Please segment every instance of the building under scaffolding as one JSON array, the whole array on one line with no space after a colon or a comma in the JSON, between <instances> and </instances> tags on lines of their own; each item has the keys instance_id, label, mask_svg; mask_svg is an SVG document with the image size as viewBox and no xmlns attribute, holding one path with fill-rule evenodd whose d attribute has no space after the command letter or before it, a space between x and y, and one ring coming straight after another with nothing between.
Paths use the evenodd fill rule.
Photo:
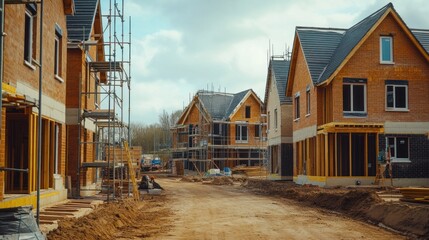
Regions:
<instances>
[{"instance_id":1,"label":"building under scaffolding","mask_svg":"<svg viewBox=\"0 0 429 240\"><path fill-rule=\"evenodd\" d=\"M124 15L124 0L117 0L101 1L108 6L103 7L108 11L102 14L100 0L75 0L75 15L67 17L67 26L69 35L68 62L74 62L73 68L69 72L69 79L72 83L67 86L68 94L78 95L77 101L70 102L67 107L69 132L73 132L69 139L69 147L74 146L68 153L68 174L72 177L71 181L75 196L87 195L105 189L109 200L110 195L119 195L115 191L128 181L126 154L124 154L124 141L128 140L130 115L130 95L131 37L131 23ZM134 154L140 156L141 151ZM127 104L129 109L124 109ZM134 155L133 161L137 162ZM128 123L124 123L127 118Z\"/></svg>"},{"instance_id":2,"label":"building under scaffolding","mask_svg":"<svg viewBox=\"0 0 429 240\"><path fill-rule=\"evenodd\" d=\"M248 166L257 166L266 167L266 147L265 138L266 127L264 123L262 108L263 104L257 95L251 89L236 94L200 91L196 94L190 104L186 107L178 121L176 126L172 127L173 143L172 155L173 163L173 170L179 175L184 174L184 169L193 170L203 172L213 168L223 169L226 167L232 168L239 165Z\"/></svg>"}]
</instances>

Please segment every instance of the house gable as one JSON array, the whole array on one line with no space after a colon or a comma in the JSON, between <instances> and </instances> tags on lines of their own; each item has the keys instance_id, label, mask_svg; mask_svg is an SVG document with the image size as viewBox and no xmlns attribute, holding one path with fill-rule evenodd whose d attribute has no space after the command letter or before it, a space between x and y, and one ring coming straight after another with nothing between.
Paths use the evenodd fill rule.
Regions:
<instances>
[{"instance_id":1,"label":"house gable","mask_svg":"<svg viewBox=\"0 0 429 240\"><path fill-rule=\"evenodd\" d=\"M356 122L385 122L387 118L391 121L413 122L420 121L429 121L429 112L426 108L422 108L425 104L427 98L423 96L429 95L429 63L418 47L410 39L408 35L398 23L393 14L389 14L383 20L372 32L337 74L330 84L336 97L342 99L343 78L361 78L367 80L366 93L367 111L368 115L363 119L357 118L353 120ZM386 86L385 82L389 80L402 80L407 82L408 98L407 97L408 109L406 112L391 111L386 111ZM380 37L389 34L393 39L393 64L380 64ZM339 110L333 112L334 117L333 121L349 121L349 119L345 119L342 112L343 106L342 101L333 101L333 108Z\"/></svg>"},{"instance_id":2,"label":"house gable","mask_svg":"<svg viewBox=\"0 0 429 240\"><path fill-rule=\"evenodd\" d=\"M392 17L408 37L410 41L414 44L422 55L429 61L429 55L417 39L403 21L394 9L392 4L390 3L384 7L352 27L347 31L336 51L320 78L318 82L321 85L329 84L332 80L362 45L368 38L388 16Z\"/></svg>"},{"instance_id":3,"label":"house gable","mask_svg":"<svg viewBox=\"0 0 429 240\"><path fill-rule=\"evenodd\" d=\"M251 116L249 121L253 122L254 121L259 121L260 119L261 107L262 109L263 104L262 102L256 94L250 89L251 90L247 90L247 92L243 98L236 104L234 104L235 108L234 109L229 116L229 119L232 121L242 120L246 120L245 115L245 107L250 105L251 109ZM255 112L255 109L259 109L257 110ZM254 112L258 113L260 114L254 114L256 113Z\"/></svg>"}]
</instances>

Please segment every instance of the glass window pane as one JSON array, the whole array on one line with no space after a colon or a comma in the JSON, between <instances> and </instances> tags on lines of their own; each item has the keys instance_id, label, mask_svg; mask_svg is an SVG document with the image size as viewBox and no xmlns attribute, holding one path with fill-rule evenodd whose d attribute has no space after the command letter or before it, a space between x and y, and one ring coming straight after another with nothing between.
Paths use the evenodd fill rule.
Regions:
<instances>
[{"instance_id":1,"label":"glass window pane","mask_svg":"<svg viewBox=\"0 0 429 240\"><path fill-rule=\"evenodd\" d=\"M254 133L255 137L258 137L259 135L259 127L258 129L259 125L255 125L254 131L256 132Z\"/></svg>"},{"instance_id":2,"label":"glass window pane","mask_svg":"<svg viewBox=\"0 0 429 240\"><path fill-rule=\"evenodd\" d=\"M382 51L382 61L392 61L391 52L391 38L387 37L385 37L381 39Z\"/></svg>"},{"instance_id":3,"label":"glass window pane","mask_svg":"<svg viewBox=\"0 0 429 240\"><path fill-rule=\"evenodd\" d=\"M245 109L245 116L246 118L250 118L251 114L251 107L250 106L246 106Z\"/></svg>"},{"instance_id":4,"label":"glass window pane","mask_svg":"<svg viewBox=\"0 0 429 240\"><path fill-rule=\"evenodd\" d=\"M55 42L55 46L54 46L55 48L54 59L55 57L54 62L54 74L58 75L59 71L58 72L59 66L58 67L59 57L59 41L56 37Z\"/></svg>"},{"instance_id":5,"label":"glass window pane","mask_svg":"<svg viewBox=\"0 0 429 240\"><path fill-rule=\"evenodd\" d=\"M296 119L300 118L300 98L298 95L295 99L295 115Z\"/></svg>"},{"instance_id":6,"label":"glass window pane","mask_svg":"<svg viewBox=\"0 0 429 240\"><path fill-rule=\"evenodd\" d=\"M400 158L409 158L408 147L408 138L396 138L397 156L395 157Z\"/></svg>"},{"instance_id":7,"label":"glass window pane","mask_svg":"<svg viewBox=\"0 0 429 240\"><path fill-rule=\"evenodd\" d=\"M25 27L24 52L24 59L29 62L31 61L31 55L30 51L31 47L31 27L31 18L27 13L25 16Z\"/></svg>"},{"instance_id":8,"label":"glass window pane","mask_svg":"<svg viewBox=\"0 0 429 240\"><path fill-rule=\"evenodd\" d=\"M365 111L365 101L364 86L362 85L353 85L353 111Z\"/></svg>"},{"instance_id":9,"label":"glass window pane","mask_svg":"<svg viewBox=\"0 0 429 240\"><path fill-rule=\"evenodd\" d=\"M394 95L393 86L387 86L386 99L387 107L392 108L394 107Z\"/></svg>"},{"instance_id":10,"label":"glass window pane","mask_svg":"<svg viewBox=\"0 0 429 240\"><path fill-rule=\"evenodd\" d=\"M244 141L247 141L247 126L241 126L242 133L241 131L242 138L240 138Z\"/></svg>"},{"instance_id":11,"label":"glass window pane","mask_svg":"<svg viewBox=\"0 0 429 240\"><path fill-rule=\"evenodd\" d=\"M242 127L237 125L235 129L236 129L236 140L240 140L240 127Z\"/></svg>"},{"instance_id":12,"label":"glass window pane","mask_svg":"<svg viewBox=\"0 0 429 240\"><path fill-rule=\"evenodd\" d=\"M406 108L406 87L404 86L396 86L395 89L395 107L398 108Z\"/></svg>"},{"instance_id":13,"label":"glass window pane","mask_svg":"<svg viewBox=\"0 0 429 240\"><path fill-rule=\"evenodd\" d=\"M347 85L343 85L343 111L351 111L351 100L350 87L352 86L345 84Z\"/></svg>"},{"instance_id":14,"label":"glass window pane","mask_svg":"<svg viewBox=\"0 0 429 240\"><path fill-rule=\"evenodd\" d=\"M388 145L390 148L391 157L395 157L395 138L388 138Z\"/></svg>"}]
</instances>

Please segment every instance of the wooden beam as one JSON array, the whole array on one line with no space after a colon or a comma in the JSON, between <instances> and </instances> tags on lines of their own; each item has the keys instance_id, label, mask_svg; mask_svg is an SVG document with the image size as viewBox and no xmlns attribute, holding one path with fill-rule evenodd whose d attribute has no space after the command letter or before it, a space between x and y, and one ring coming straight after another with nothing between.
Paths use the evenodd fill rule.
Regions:
<instances>
[{"instance_id":1,"label":"wooden beam","mask_svg":"<svg viewBox=\"0 0 429 240\"><path fill-rule=\"evenodd\" d=\"M335 149L335 145L333 144L335 140L334 139L335 135L331 133L332 134L328 134L328 140L329 152L329 175L327 176L334 176L334 165Z\"/></svg>"},{"instance_id":2,"label":"wooden beam","mask_svg":"<svg viewBox=\"0 0 429 240\"><path fill-rule=\"evenodd\" d=\"M317 176L319 176L319 172L320 158L320 150L321 152L320 146L319 135L316 135L316 171L314 175Z\"/></svg>"},{"instance_id":3,"label":"wooden beam","mask_svg":"<svg viewBox=\"0 0 429 240\"><path fill-rule=\"evenodd\" d=\"M305 159L306 166L305 167L305 172L308 174L306 175L311 175L311 171L310 170L311 166L310 155L310 143L309 145L310 139L306 138L305 141L305 157L306 161Z\"/></svg>"},{"instance_id":4,"label":"wooden beam","mask_svg":"<svg viewBox=\"0 0 429 240\"><path fill-rule=\"evenodd\" d=\"M349 176L352 176L352 135L353 134L349 133Z\"/></svg>"},{"instance_id":5,"label":"wooden beam","mask_svg":"<svg viewBox=\"0 0 429 240\"><path fill-rule=\"evenodd\" d=\"M364 162L365 176L368 176L368 133L365 133L364 144Z\"/></svg>"},{"instance_id":6,"label":"wooden beam","mask_svg":"<svg viewBox=\"0 0 429 240\"><path fill-rule=\"evenodd\" d=\"M322 176L329 176L329 144L328 146L329 141L328 137L328 133L324 134L324 146L325 150L324 157L325 159L324 164L325 162L324 175Z\"/></svg>"},{"instance_id":7,"label":"wooden beam","mask_svg":"<svg viewBox=\"0 0 429 240\"><path fill-rule=\"evenodd\" d=\"M338 142L337 137L338 137L337 135L339 134L335 133L335 143L334 147L335 151L335 160L334 158L335 164L334 175L337 176L338 176L338 155L337 151L338 145L337 146Z\"/></svg>"}]
</instances>

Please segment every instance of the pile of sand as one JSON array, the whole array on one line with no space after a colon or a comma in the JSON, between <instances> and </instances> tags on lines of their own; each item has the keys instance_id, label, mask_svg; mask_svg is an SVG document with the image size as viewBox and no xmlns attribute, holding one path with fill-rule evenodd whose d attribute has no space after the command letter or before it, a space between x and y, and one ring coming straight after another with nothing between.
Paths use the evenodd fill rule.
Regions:
<instances>
[{"instance_id":1,"label":"pile of sand","mask_svg":"<svg viewBox=\"0 0 429 240\"><path fill-rule=\"evenodd\" d=\"M219 177L214 177L212 181L211 180L211 184L216 185L233 185L234 182L232 178L231 177L221 176Z\"/></svg>"},{"instance_id":2,"label":"pile of sand","mask_svg":"<svg viewBox=\"0 0 429 240\"><path fill-rule=\"evenodd\" d=\"M78 219L68 219L60 221L58 229L51 232L47 235L48 239L61 239L68 240L85 239L89 240L108 239L118 239L121 235L126 236L132 239L133 237L140 238L149 237L168 230L164 227L166 226L159 223L164 222L166 218L170 215L170 210L163 208L159 208L166 200L165 196L158 196L144 201L135 201L131 199L122 200L117 202L113 202L100 205L94 212ZM150 209L156 209L150 211ZM126 235L123 234L125 231Z\"/></svg>"},{"instance_id":3,"label":"pile of sand","mask_svg":"<svg viewBox=\"0 0 429 240\"><path fill-rule=\"evenodd\" d=\"M272 196L278 196L299 201L299 202L313 206L340 212L349 216L374 223L377 225L383 225L398 231L408 234L412 236L426 239L429 238L429 205L418 204L410 204L403 202L383 202L378 196L375 189L358 189L336 188L324 188L308 185L297 185L292 182L275 182L264 180L249 179L243 186L259 193Z\"/></svg>"},{"instance_id":4,"label":"pile of sand","mask_svg":"<svg viewBox=\"0 0 429 240\"><path fill-rule=\"evenodd\" d=\"M203 179L199 176L183 176L181 179L181 181L186 182L201 182L202 180Z\"/></svg>"}]
</instances>

